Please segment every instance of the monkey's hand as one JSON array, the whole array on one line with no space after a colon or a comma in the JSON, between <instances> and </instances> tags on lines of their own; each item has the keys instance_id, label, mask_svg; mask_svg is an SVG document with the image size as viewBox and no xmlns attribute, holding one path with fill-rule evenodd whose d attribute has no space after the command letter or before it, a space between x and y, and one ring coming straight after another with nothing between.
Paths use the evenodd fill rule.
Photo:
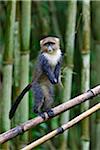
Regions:
<instances>
[{"instance_id":1,"label":"monkey's hand","mask_svg":"<svg viewBox=\"0 0 100 150\"><path fill-rule=\"evenodd\" d=\"M61 65L59 61L54 70L54 74L57 81L58 84L59 82L59 75L60 77Z\"/></svg>"},{"instance_id":2,"label":"monkey's hand","mask_svg":"<svg viewBox=\"0 0 100 150\"><path fill-rule=\"evenodd\" d=\"M44 73L48 76L48 78L52 84L56 84L57 82L57 80L49 64L47 58L46 60L45 56L41 55L40 60L40 64Z\"/></svg>"}]
</instances>

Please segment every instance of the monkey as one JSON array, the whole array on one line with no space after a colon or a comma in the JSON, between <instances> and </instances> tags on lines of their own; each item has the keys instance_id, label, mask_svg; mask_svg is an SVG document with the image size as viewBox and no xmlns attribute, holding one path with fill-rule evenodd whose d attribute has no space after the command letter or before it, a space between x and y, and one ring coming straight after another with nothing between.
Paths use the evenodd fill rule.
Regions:
<instances>
[{"instance_id":1,"label":"monkey","mask_svg":"<svg viewBox=\"0 0 100 150\"><path fill-rule=\"evenodd\" d=\"M40 52L37 59L35 71L34 70L32 82L27 85L23 90L20 95L16 98L16 100L12 106L10 111L9 113L9 117L10 119L13 117L16 110L21 100L26 93L27 92L31 89L35 100L33 109L34 113L38 114L39 115L43 118L45 118L44 113L42 112L47 112L48 116L51 117L53 116L53 112L51 109L54 99L54 91L53 89L55 84L58 84L60 81L60 74L61 70L62 58L63 54L60 48L60 42L59 38L50 36L48 37L43 38L45 39L40 40Z\"/></svg>"}]
</instances>

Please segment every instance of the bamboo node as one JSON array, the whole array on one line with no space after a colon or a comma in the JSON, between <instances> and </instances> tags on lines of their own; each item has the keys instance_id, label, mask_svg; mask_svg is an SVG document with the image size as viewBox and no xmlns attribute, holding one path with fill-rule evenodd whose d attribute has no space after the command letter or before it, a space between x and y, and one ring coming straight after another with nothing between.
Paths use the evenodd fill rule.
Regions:
<instances>
[{"instance_id":1,"label":"bamboo node","mask_svg":"<svg viewBox=\"0 0 100 150\"><path fill-rule=\"evenodd\" d=\"M92 94L91 98L95 97L97 95L92 91L94 90L90 89L86 92L91 92Z\"/></svg>"},{"instance_id":2,"label":"bamboo node","mask_svg":"<svg viewBox=\"0 0 100 150\"><path fill-rule=\"evenodd\" d=\"M30 53L30 51L28 50L24 50L26 51L20 51L21 56L22 55L26 55Z\"/></svg>"},{"instance_id":3,"label":"bamboo node","mask_svg":"<svg viewBox=\"0 0 100 150\"><path fill-rule=\"evenodd\" d=\"M69 69L73 70L74 66L73 64L68 64L67 66L66 64L66 68L65 66L63 71L65 72Z\"/></svg>"},{"instance_id":4,"label":"bamboo node","mask_svg":"<svg viewBox=\"0 0 100 150\"><path fill-rule=\"evenodd\" d=\"M90 141L90 138L88 137L83 136L80 138L86 142Z\"/></svg>"},{"instance_id":5,"label":"bamboo node","mask_svg":"<svg viewBox=\"0 0 100 150\"><path fill-rule=\"evenodd\" d=\"M96 42L94 43L99 45L100 44L100 40L96 40L97 39L93 40Z\"/></svg>"},{"instance_id":6,"label":"bamboo node","mask_svg":"<svg viewBox=\"0 0 100 150\"><path fill-rule=\"evenodd\" d=\"M7 61L3 61L3 65L12 65L13 64L13 60L7 60L9 61L5 60Z\"/></svg>"},{"instance_id":7,"label":"bamboo node","mask_svg":"<svg viewBox=\"0 0 100 150\"><path fill-rule=\"evenodd\" d=\"M24 131L23 127L21 126L17 126L16 129L19 134L22 134Z\"/></svg>"},{"instance_id":8,"label":"bamboo node","mask_svg":"<svg viewBox=\"0 0 100 150\"><path fill-rule=\"evenodd\" d=\"M59 127L57 130L57 134L62 134L64 131L63 127Z\"/></svg>"},{"instance_id":9,"label":"bamboo node","mask_svg":"<svg viewBox=\"0 0 100 150\"><path fill-rule=\"evenodd\" d=\"M84 55L91 53L90 52L90 50L88 49L82 49L81 53Z\"/></svg>"}]
</instances>

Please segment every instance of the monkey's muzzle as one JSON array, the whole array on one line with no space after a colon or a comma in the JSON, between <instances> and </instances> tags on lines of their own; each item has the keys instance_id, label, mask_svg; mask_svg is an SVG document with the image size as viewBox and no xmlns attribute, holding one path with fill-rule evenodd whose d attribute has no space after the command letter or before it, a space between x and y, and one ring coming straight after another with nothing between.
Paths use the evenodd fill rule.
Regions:
<instances>
[{"instance_id":1,"label":"monkey's muzzle","mask_svg":"<svg viewBox=\"0 0 100 150\"><path fill-rule=\"evenodd\" d=\"M53 52L53 50L51 46L49 44L48 48L48 52L51 53Z\"/></svg>"}]
</instances>

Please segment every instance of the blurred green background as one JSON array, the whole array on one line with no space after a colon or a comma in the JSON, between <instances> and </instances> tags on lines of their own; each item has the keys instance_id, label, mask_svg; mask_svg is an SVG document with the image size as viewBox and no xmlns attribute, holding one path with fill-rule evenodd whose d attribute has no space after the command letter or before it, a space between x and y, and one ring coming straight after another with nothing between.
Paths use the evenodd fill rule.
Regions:
<instances>
[{"instance_id":1,"label":"blurred green background","mask_svg":"<svg viewBox=\"0 0 100 150\"><path fill-rule=\"evenodd\" d=\"M20 92L28 83L32 81L32 76L36 61L40 48L39 41L43 38L47 36L56 36L60 38L61 44L61 49L64 53L64 58L62 68L62 73L61 75L64 88L55 86L55 106L62 103L67 101L73 97L85 92L92 87L94 87L100 83L100 24L100 1L81 0L79 1L74 0L66 1L51 1L53 0L45 1L30 1L18 1L14 0L12 1L0 1L0 133L2 133L30 119L35 117L35 115L32 111L34 100L31 91L24 97L12 121L10 121L8 116L10 108L16 97ZM85 119L64 133L35 148L37 150L100 150L100 110L89 117ZM67 122L84 111L88 109L95 104L99 102L99 95L98 97L89 102L76 106L72 109L58 116L57 117L30 130L28 132L13 139L0 146L0 150L18 150L22 147L31 142L35 140L54 129Z\"/></svg>"}]
</instances>

